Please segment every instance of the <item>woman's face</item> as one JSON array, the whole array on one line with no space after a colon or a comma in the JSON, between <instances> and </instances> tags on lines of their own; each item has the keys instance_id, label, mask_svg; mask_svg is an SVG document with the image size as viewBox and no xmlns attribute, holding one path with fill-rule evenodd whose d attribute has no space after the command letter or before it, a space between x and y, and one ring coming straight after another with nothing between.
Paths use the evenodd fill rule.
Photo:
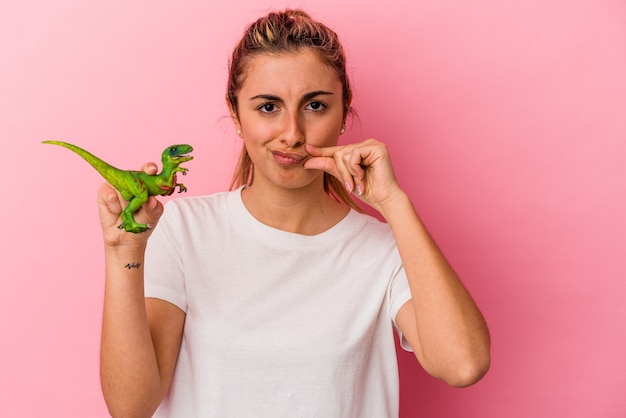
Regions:
<instances>
[{"instance_id":1,"label":"woman's face","mask_svg":"<svg viewBox=\"0 0 626 418\"><path fill-rule=\"evenodd\" d=\"M296 188L308 186L316 181L322 182L322 171L306 170L302 166L309 156L304 149L304 143L320 147L332 146L337 144L343 122L344 108L341 83L336 73L311 50L304 48L297 52L280 55L265 54L254 57L247 65L242 86L238 94L238 107L236 115L232 112L236 124L254 166L254 182L269 182L279 187Z\"/></svg>"}]
</instances>

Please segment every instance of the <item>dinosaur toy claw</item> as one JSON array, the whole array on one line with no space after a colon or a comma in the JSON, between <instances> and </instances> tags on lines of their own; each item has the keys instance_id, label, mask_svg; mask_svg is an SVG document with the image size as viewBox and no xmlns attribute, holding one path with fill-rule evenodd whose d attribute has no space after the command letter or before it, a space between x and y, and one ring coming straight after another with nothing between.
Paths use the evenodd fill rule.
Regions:
<instances>
[{"instance_id":1,"label":"dinosaur toy claw","mask_svg":"<svg viewBox=\"0 0 626 418\"><path fill-rule=\"evenodd\" d=\"M150 225L146 224L128 224L123 223L118 226L119 229L123 229L127 232L135 233L136 234L145 232L153 228Z\"/></svg>"},{"instance_id":2,"label":"dinosaur toy claw","mask_svg":"<svg viewBox=\"0 0 626 418\"><path fill-rule=\"evenodd\" d=\"M136 234L145 232L152 229L153 228L150 224L128 223L123 223L119 225L118 226L119 229L123 229L127 232L135 233Z\"/></svg>"}]
</instances>

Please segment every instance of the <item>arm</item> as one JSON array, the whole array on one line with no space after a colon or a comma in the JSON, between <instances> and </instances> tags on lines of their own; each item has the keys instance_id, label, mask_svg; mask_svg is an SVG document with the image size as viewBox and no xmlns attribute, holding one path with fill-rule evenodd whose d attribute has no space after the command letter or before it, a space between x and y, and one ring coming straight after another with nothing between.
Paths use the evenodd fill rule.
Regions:
<instances>
[{"instance_id":1,"label":"arm","mask_svg":"<svg viewBox=\"0 0 626 418\"><path fill-rule=\"evenodd\" d=\"M404 265L413 299L402 307L396 317L396 323L411 346L417 358L427 372L453 386L460 387L471 385L484 376L488 369L490 361L489 346L489 333L484 319L471 297L428 233L414 209L408 197L403 193L399 192L381 207L381 212L391 227Z\"/></svg>"},{"instance_id":2,"label":"arm","mask_svg":"<svg viewBox=\"0 0 626 418\"><path fill-rule=\"evenodd\" d=\"M100 189L98 196L100 218L105 240L105 292L101 348L101 385L106 402L112 417L148 417L152 415L161 401L170 383L179 350L185 314L175 306L163 301L144 298L143 265L145 248L149 233L129 234L117 227L124 203L112 187L106 183ZM154 197L136 215L154 225L162 212L162 207Z\"/></svg>"},{"instance_id":3,"label":"arm","mask_svg":"<svg viewBox=\"0 0 626 418\"><path fill-rule=\"evenodd\" d=\"M372 140L368 140L357 144L325 148L307 146L307 150L313 157L304 166L326 171L340 179L350 191L355 191L360 198L381 213L392 229L408 279L413 298L398 311L396 322L425 370L434 376L454 386L467 386L479 380L489 368L490 358L489 346L490 342L489 333L483 317L469 294L432 239L421 221L408 197L397 183L385 144Z\"/></svg>"}]
</instances>

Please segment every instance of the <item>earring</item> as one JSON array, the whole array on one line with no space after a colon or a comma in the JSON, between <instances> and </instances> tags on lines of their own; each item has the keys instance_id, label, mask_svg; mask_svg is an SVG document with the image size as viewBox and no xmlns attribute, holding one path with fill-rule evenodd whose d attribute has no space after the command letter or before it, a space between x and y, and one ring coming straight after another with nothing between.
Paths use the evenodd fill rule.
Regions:
<instances>
[{"instance_id":1,"label":"earring","mask_svg":"<svg viewBox=\"0 0 626 418\"><path fill-rule=\"evenodd\" d=\"M345 126L343 126L340 131L340 134L344 134L345 132Z\"/></svg>"},{"instance_id":2,"label":"earring","mask_svg":"<svg viewBox=\"0 0 626 418\"><path fill-rule=\"evenodd\" d=\"M239 128L236 132L238 136L241 136L241 131Z\"/></svg>"}]
</instances>

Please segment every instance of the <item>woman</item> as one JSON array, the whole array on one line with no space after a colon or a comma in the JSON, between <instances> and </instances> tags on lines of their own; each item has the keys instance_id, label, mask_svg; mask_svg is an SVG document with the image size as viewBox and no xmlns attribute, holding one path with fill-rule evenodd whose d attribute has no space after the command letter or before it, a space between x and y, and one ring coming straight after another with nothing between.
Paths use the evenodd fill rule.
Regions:
<instances>
[{"instance_id":1,"label":"woman","mask_svg":"<svg viewBox=\"0 0 626 418\"><path fill-rule=\"evenodd\" d=\"M165 210L153 197L137 216L157 227L152 234L129 235L116 228L123 203L108 184L99 190L100 217L105 239L106 281L101 363L102 389L112 416L144 416L175 417L394 417L398 415L398 381L393 329L398 331L403 347L412 351L427 372L455 387L469 386L485 375L490 363L488 330L482 315L422 224L412 204L396 180L386 147L374 139L343 146L337 144L350 111L351 95L343 51L335 33L301 11L288 10L263 17L251 25L232 54L226 101L237 133L245 144L230 192L171 201ZM383 223L359 212L351 194L378 210L387 222Z\"/></svg>"}]
</instances>

